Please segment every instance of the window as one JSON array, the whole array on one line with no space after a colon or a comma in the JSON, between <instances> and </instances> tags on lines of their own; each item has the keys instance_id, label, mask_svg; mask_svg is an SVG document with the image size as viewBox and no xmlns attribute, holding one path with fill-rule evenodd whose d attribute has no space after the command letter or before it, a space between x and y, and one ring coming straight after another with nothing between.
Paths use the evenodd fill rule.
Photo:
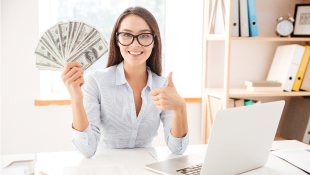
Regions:
<instances>
[{"instance_id":1,"label":"window","mask_svg":"<svg viewBox=\"0 0 310 175\"><path fill-rule=\"evenodd\" d=\"M108 42L114 25L114 24L118 17L126 8L136 6L141 6L149 10L155 17L158 23L160 29L162 40L162 60L163 74L164 76L165 58L165 16L166 0L155 0L151 1L139 0L94 0L90 1L86 0L60 0L56 1L48 0L39 0L40 26L40 34L41 34L52 25L60 21L66 22L69 21L82 21L100 30ZM51 71L41 71L41 99L69 99L69 97L65 86L61 80L61 72ZM87 75L90 71L98 69L104 69L107 63L108 54L106 54L88 69L85 71L84 75ZM57 94L67 94L60 98L61 95L54 95ZM53 94L53 96L46 94Z\"/></svg>"}]
</instances>

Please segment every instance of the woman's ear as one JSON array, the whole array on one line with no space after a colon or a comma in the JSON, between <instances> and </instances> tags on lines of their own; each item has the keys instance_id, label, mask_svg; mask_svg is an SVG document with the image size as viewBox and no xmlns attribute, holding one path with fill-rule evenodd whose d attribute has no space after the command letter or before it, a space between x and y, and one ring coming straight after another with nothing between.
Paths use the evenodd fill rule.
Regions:
<instances>
[{"instance_id":1,"label":"woman's ear","mask_svg":"<svg viewBox=\"0 0 310 175\"><path fill-rule=\"evenodd\" d=\"M119 46L119 42L118 42L117 38L115 38L117 46Z\"/></svg>"}]
</instances>

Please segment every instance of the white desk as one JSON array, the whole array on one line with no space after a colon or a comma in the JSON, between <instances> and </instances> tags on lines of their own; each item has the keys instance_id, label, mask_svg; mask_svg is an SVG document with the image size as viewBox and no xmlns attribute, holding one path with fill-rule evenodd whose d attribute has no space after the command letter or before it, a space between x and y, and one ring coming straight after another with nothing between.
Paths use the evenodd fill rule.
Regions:
<instances>
[{"instance_id":1,"label":"white desk","mask_svg":"<svg viewBox=\"0 0 310 175\"><path fill-rule=\"evenodd\" d=\"M125 149L99 149L93 158L85 158L76 151L64 152L40 153L37 154L37 161L35 169L35 175L39 175L38 171L42 170L53 175L62 175L62 168L66 166L94 166L106 164L124 164L125 166L132 175L154 175L158 174L144 168L144 165L182 156L182 155L173 155L167 147L151 147L147 148ZM267 164L263 167L243 174L244 175L307 175L307 174L289 163L270 154ZM310 146L297 141L292 140L290 141L274 141L272 148L272 150L278 149L295 148L310 148ZM207 145L189 145L184 155L197 155L203 157L205 153ZM1 158L8 158L13 155L6 155Z\"/></svg>"}]
</instances>

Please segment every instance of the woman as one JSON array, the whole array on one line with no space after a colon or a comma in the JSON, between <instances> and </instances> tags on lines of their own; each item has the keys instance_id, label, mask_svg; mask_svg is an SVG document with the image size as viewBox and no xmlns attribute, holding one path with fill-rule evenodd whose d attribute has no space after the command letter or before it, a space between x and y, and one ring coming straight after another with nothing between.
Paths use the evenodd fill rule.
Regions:
<instances>
[{"instance_id":1,"label":"woman","mask_svg":"<svg viewBox=\"0 0 310 175\"><path fill-rule=\"evenodd\" d=\"M79 68L81 65L76 62L68 63L64 69L62 75L62 79L70 94L73 113L73 124L72 126L74 135L72 141L79 151L86 157L91 157L95 154L99 141L106 148L121 148L150 147L159 127L160 119L163 123L166 143L170 150L175 154L182 154L187 147L189 138L185 100L178 94L172 80L172 72L169 73L167 79L161 76L161 40L158 25L153 15L147 10L141 7L127 8L117 20L115 24L111 35L110 46L107 68L100 70L93 71L86 76L84 85L83 70Z\"/></svg>"}]
</instances>

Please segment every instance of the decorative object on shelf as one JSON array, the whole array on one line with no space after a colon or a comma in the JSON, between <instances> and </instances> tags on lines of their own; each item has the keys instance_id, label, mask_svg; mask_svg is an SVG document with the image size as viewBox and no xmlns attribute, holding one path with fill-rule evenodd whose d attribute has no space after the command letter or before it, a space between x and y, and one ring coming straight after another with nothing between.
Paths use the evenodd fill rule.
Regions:
<instances>
[{"instance_id":1,"label":"decorative object on shelf","mask_svg":"<svg viewBox=\"0 0 310 175\"><path fill-rule=\"evenodd\" d=\"M295 8L295 12L294 17L295 21L293 25L294 25L294 30L291 36L294 37L310 37L310 4L296 4Z\"/></svg>"},{"instance_id":2,"label":"decorative object on shelf","mask_svg":"<svg viewBox=\"0 0 310 175\"><path fill-rule=\"evenodd\" d=\"M276 31L275 31L278 36L283 37L290 37L290 36L292 33L294 29L294 24L293 26L294 20L294 19L288 12L287 14L287 18L284 19L283 15L282 15L277 19L278 23L276 27Z\"/></svg>"}]
</instances>

